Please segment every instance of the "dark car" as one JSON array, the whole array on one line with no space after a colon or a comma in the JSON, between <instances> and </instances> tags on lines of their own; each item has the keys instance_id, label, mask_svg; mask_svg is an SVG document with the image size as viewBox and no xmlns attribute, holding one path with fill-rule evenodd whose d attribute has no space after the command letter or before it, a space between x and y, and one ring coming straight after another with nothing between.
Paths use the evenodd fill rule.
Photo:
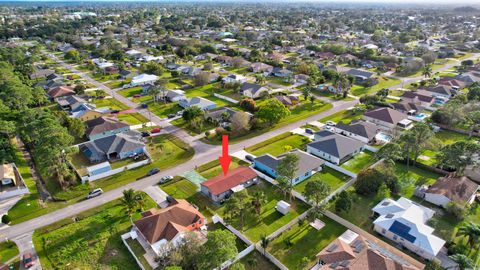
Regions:
<instances>
[{"instance_id":1,"label":"dark car","mask_svg":"<svg viewBox=\"0 0 480 270\"><path fill-rule=\"evenodd\" d=\"M110 113L115 114L119 113L121 111L117 110L111 110Z\"/></svg>"},{"instance_id":2,"label":"dark car","mask_svg":"<svg viewBox=\"0 0 480 270\"><path fill-rule=\"evenodd\" d=\"M141 136L143 137L147 137L150 136L150 132L146 131L142 131L144 132L141 132Z\"/></svg>"},{"instance_id":3,"label":"dark car","mask_svg":"<svg viewBox=\"0 0 480 270\"><path fill-rule=\"evenodd\" d=\"M173 118L177 115L174 114L168 114L168 118Z\"/></svg>"},{"instance_id":4,"label":"dark car","mask_svg":"<svg viewBox=\"0 0 480 270\"><path fill-rule=\"evenodd\" d=\"M313 130L309 128L305 128L305 133L313 135L314 134L314 130Z\"/></svg>"},{"instance_id":5,"label":"dark car","mask_svg":"<svg viewBox=\"0 0 480 270\"><path fill-rule=\"evenodd\" d=\"M154 168L150 170L149 170L146 175L147 176L151 176L156 174L160 172L160 169L158 168Z\"/></svg>"},{"instance_id":6,"label":"dark car","mask_svg":"<svg viewBox=\"0 0 480 270\"><path fill-rule=\"evenodd\" d=\"M251 162L255 161L254 160L254 157L250 155L246 155L245 158L247 160Z\"/></svg>"},{"instance_id":7,"label":"dark car","mask_svg":"<svg viewBox=\"0 0 480 270\"><path fill-rule=\"evenodd\" d=\"M27 253L23 255L23 259L22 259L24 267L27 268L29 268L33 266L34 264L33 257L31 253Z\"/></svg>"},{"instance_id":8,"label":"dark car","mask_svg":"<svg viewBox=\"0 0 480 270\"><path fill-rule=\"evenodd\" d=\"M148 108L148 104L144 103L142 103L141 106L141 108Z\"/></svg>"}]
</instances>

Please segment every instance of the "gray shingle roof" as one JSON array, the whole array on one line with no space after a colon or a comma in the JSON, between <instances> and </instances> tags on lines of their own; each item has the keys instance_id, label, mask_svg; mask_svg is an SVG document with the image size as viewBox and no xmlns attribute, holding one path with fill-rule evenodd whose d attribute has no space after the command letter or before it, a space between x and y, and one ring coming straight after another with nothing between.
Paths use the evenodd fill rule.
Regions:
<instances>
[{"instance_id":1,"label":"gray shingle roof","mask_svg":"<svg viewBox=\"0 0 480 270\"><path fill-rule=\"evenodd\" d=\"M370 140L374 138L377 133L378 129L376 125L371 123L365 122L360 122L354 123L347 125L340 122L340 123L337 124L336 128L361 136Z\"/></svg>"},{"instance_id":2,"label":"gray shingle roof","mask_svg":"<svg viewBox=\"0 0 480 270\"><path fill-rule=\"evenodd\" d=\"M364 143L344 136L327 131L321 131L316 133L316 135L321 137L316 141L308 144L308 146L319 150L332 156L342 159L347 156L351 154L356 150L364 146Z\"/></svg>"},{"instance_id":3,"label":"gray shingle roof","mask_svg":"<svg viewBox=\"0 0 480 270\"><path fill-rule=\"evenodd\" d=\"M298 149L294 149L277 157L274 157L268 154L258 157L255 160L271 168L276 171L280 160L284 158L288 154L294 154L299 157L298 169L297 169L295 177L299 177L313 170L318 168L325 163L325 161L312 155Z\"/></svg>"},{"instance_id":4,"label":"gray shingle roof","mask_svg":"<svg viewBox=\"0 0 480 270\"><path fill-rule=\"evenodd\" d=\"M132 131L121 133L92 141L87 142L79 146L80 150L88 157L99 157L99 159L104 159L110 153L121 153L126 152L137 149L140 147L144 147L146 145L138 139L141 138L140 133L132 130Z\"/></svg>"},{"instance_id":5,"label":"gray shingle roof","mask_svg":"<svg viewBox=\"0 0 480 270\"><path fill-rule=\"evenodd\" d=\"M363 115L365 116L380 120L391 124L396 124L402 120L407 118L409 117L405 114L390 108L381 107L383 108L378 108L367 112Z\"/></svg>"}]
</instances>

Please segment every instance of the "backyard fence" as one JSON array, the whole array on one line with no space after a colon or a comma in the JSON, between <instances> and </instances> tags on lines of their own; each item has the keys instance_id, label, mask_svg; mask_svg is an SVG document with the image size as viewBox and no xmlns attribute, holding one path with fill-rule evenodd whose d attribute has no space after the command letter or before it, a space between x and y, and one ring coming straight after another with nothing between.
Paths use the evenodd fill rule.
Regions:
<instances>
[{"instance_id":1,"label":"backyard fence","mask_svg":"<svg viewBox=\"0 0 480 270\"><path fill-rule=\"evenodd\" d=\"M279 268L279 269L284 270L288 270L290 269L283 264L276 258L267 251L262 248L260 244L257 244L256 247L257 250L261 252L264 256Z\"/></svg>"},{"instance_id":2,"label":"backyard fence","mask_svg":"<svg viewBox=\"0 0 480 270\"><path fill-rule=\"evenodd\" d=\"M304 219L308 214L308 211L305 211L305 212L293 219L289 222L283 226L279 229L274 232L267 237L270 240L272 240L276 238L282 234L284 232L288 230L297 223L300 219Z\"/></svg>"},{"instance_id":3,"label":"backyard fence","mask_svg":"<svg viewBox=\"0 0 480 270\"><path fill-rule=\"evenodd\" d=\"M139 260L131 248L126 241L127 239L131 237L130 234L131 233L126 233L121 236L122 241L129 251L134 258L137 263L137 265L141 268L139 269L145 270L144 266L143 265Z\"/></svg>"},{"instance_id":4,"label":"backyard fence","mask_svg":"<svg viewBox=\"0 0 480 270\"><path fill-rule=\"evenodd\" d=\"M331 168L335 170L353 178L357 177L357 174L354 173L341 167L329 162L325 162L325 164L326 166Z\"/></svg>"},{"instance_id":5,"label":"backyard fence","mask_svg":"<svg viewBox=\"0 0 480 270\"><path fill-rule=\"evenodd\" d=\"M373 153L379 152L378 151L379 149L369 145L365 145L364 148L364 149L369 151Z\"/></svg>"},{"instance_id":6,"label":"backyard fence","mask_svg":"<svg viewBox=\"0 0 480 270\"><path fill-rule=\"evenodd\" d=\"M145 160L141 161L131 164L115 169L96 175L92 176L85 176L81 177L83 183L94 181L107 177L123 172L123 171L133 169L147 164L150 162L150 158Z\"/></svg>"},{"instance_id":7,"label":"backyard fence","mask_svg":"<svg viewBox=\"0 0 480 270\"><path fill-rule=\"evenodd\" d=\"M222 99L235 104L239 103L240 102L234 99L220 94L214 93L214 96L218 98Z\"/></svg>"}]
</instances>

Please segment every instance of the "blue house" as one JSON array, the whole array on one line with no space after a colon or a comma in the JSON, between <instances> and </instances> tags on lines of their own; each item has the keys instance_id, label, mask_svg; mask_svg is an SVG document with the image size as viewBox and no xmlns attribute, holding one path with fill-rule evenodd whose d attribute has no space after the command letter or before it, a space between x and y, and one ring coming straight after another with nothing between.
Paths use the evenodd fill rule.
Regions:
<instances>
[{"instance_id":1,"label":"blue house","mask_svg":"<svg viewBox=\"0 0 480 270\"><path fill-rule=\"evenodd\" d=\"M111 166L109 162L103 162L86 168L89 176L93 176L107 172L111 170Z\"/></svg>"},{"instance_id":2,"label":"blue house","mask_svg":"<svg viewBox=\"0 0 480 270\"><path fill-rule=\"evenodd\" d=\"M294 177L296 178L292 179L294 185L299 183L307 179L311 176L316 172L322 170L322 166L325 162L321 159L307 153L298 149L294 149L277 157L274 157L269 154L262 155L254 159L254 168L259 171L275 179L278 175L277 169L280 162L287 154L293 154L299 156L299 161L297 170Z\"/></svg>"}]
</instances>

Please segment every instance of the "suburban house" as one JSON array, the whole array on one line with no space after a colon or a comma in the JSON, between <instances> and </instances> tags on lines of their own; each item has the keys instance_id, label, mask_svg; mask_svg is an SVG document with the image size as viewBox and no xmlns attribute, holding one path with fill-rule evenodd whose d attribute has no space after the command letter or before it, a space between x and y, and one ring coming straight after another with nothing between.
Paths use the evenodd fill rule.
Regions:
<instances>
[{"instance_id":1,"label":"suburban house","mask_svg":"<svg viewBox=\"0 0 480 270\"><path fill-rule=\"evenodd\" d=\"M83 103L81 104L71 111L71 113L70 117L74 118L79 119L82 121L86 121L94 119L99 118L108 114L111 111L107 108L98 108L98 110L94 104L84 103Z\"/></svg>"},{"instance_id":2,"label":"suburban house","mask_svg":"<svg viewBox=\"0 0 480 270\"><path fill-rule=\"evenodd\" d=\"M54 73L54 71L49 69L36 69L35 71L29 74L29 78L32 80L40 79L45 78L50 75Z\"/></svg>"},{"instance_id":3,"label":"suburban house","mask_svg":"<svg viewBox=\"0 0 480 270\"><path fill-rule=\"evenodd\" d=\"M363 235L360 235L348 229L316 255L318 262L314 269L321 270L341 269L350 270L367 270L371 269L380 270L418 270L423 269L422 264L410 257L408 257L399 251L392 251L386 244L376 241Z\"/></svg>"},{"instance_id":4,"label":"suburban house","mask_svg":"<svg viewBox=\"0 0 480 270\"><path fill-rule=\"evenodd\" d=\"M240 91L241 95L251 98L256 99L262 97L262 94L267 94L271 91L266 87L258 84L244 82L241 86Z\"/></svg>"},{"instance_id":5,"label":"suburban house","mask_svg":"<svg viewBox=\"0 0 480 270\"><path fill-rule=\"evenodd\" d=\"M141 57L142 56L142 52L134 49L131 49L125 52L125 54L129 57L135 59L137 59Z\"/></svg>"},{"instance_id":6,"label":"suburban house","mask_svg":"<svg viewBox=\"0 0 480 270\"><path fill-rule=\"evenodd\" d=\"M130 130L130 126L126 123L117 120L117 119L105 117L101 117L95 119L89 120L85 122L86 128L85 134L91 141L110 136Z\"/></svg>"},{"instance_id":7,"label":"suburban house","mask_svg":"<svg viewBox=\"0 0 480 270\"><path fill-rule=\"evenodd\" d=\"M363 70L357 69L351 69L349 70L345 73L352 76L355 78L355 82L359 84L361 84L365 83L370 80L375 84L378 83L378 80L374 78L375 73Z\"/></svg>"},{"instance_id":8,"label":"suburban house","mask_svg":"<svg viewBox=\"0 0 480 270\"><path fill-rule=\"evenodd\" d=\"M375 124L385 129L390 130L395 129L397 126L403 128L409 128L412 122L408 119L408 115L399 111L390 108L383 107L375 109L365 112L363 118L364 120Z\"/></svg>"},{"instance_id":9,"label":"suburban house","mask_svg":"<svg viewBox=\"0 0 480 270\"><path fill-rule=\"evenodd\" d=\"M402 96L402 100L410 101L415 102L420 102L420 105L424 107L428 107L432 105L435 99L432 95L432 93L427 91L421 90L417 90L419 91L405 91Z\"/></svg>"},{"instance_id":10,"label":"suburban house","mask_svg":"<svg viewBox=\"0 0 480 270\"><path fill-rule=\"evenodd\" d=\"M6 199L18 196L29 193L28 187L26 186L20 173L14 163L7 164L0 164L0 201ZM0 208L0 218L5 213L1 211L9 211L4 208Z\"/></svg>"},{"instance_id":11,"label":"suburban house","mask_svg":"<svg viewBox=\"0 0 480 270\"><path fill-rule=\"evenodd\" d=\"M252 114L247 112L237 111L227 107L222 107L217 109L207 112L205 116L207 120L211 120L210 121L214 120L220 122L218 123L226 122L230 122L231 119L234 115L239 114L243 114L247 115L248 119L250 119L254 116Z\"/></svg>"},{"instance_id":12,"label":"suburban house","mask_svg":"<svg viewBox=\"0 0 480 270\"><path fill-rule=\"evenodd\" d=\"M356 122L348 124L344 124L340 121L334 128L336 133L346 136L350 138L355 139L367 144L373 141L375 137L379 132L378 127L374 124L369 122L361 121Z\"/></svg>"},{"instance_id":13,"label":"suburban house","mask_svg":"<svg viewBox=\"0 0 480 270\"><path fill-rule=\"evenodd\" d=\"M49 89L47 92L48 97L52 100L56 100L58 98L73 95L75 95L75 92L72 87L63 85L61 86L57 86Z\"/></svg>"},{"instance_id":14,"label":"suburban house","mask_svg":"<svg viewBox=\"0 0 480 270\"><path fill-rule=\"evenodd\" d=\"M89 159L90 163L97 163L109 160L121 160L130 157L146 153L145 144L141 140L141 134L137 131L131 131L120 133L106 137L104 137L91 141L79 145L79 150Z\"/></svg>"},{"instance_id":15,"label":"suburban house","mask_svg":"<svg viewBox=\"0 0 480 270\"><path fill-rule=\"evenodd\" d=\"M285 78L289 77L293 75L293 72L289 70L288 69L275 67L272 72L274 76L278 77Z\"/></svg>"},{"instance_id":16,"label":"suburban house","mask_svg":"<svg viewBox=\"0 0 480 270\"><path fill-rule=\"evenodd\" d=\"M84 99L76 95L71 95L69 96L61 97L56 100L57 104L59 105L62 110L70 111L74 110L82 104L84 104L88 102Z\"/></svg>"},{"instance_id":17,"label":"suburban house","mask_svg":"<svg viewBox=\"0 0 480 270\"><path fill-rule=\"evenodd\" d=\"M161 99L165 99L168 101L173 102L177 102L183 99L186 99L185 92L182 90L177 89L175 90L171 90L161 91L160 94L159 93Z\"/></svg>"},{"instance_id":18,"label":"suburban house","mask_svg":"<svg viewBox=\"0 0 480 270\"><path fill-rule=\"evenodd\" d=\"M235 82L241 83L245 82L247 78L244 76L236 74L230 74L222 79L222 82L225 83L237 83Z\"/></svg>"},{"instance_id":19,"label":"suburban house","mask_svg":"<svg viewBox=\"0 0 480 270\"><path fill-rule=\"evenodd\" d=\"M436 182L427 188L424 192L424 199L429 202L436 205L441 206L445 208L450 202L454 202L463 205L468 205L472 204L477 196L479 189L479 185L471 180L465 176L460 177L443 177L439 178Z\"/></svg>"},{"instance_id":20,"label":"suburban house","mask_svg":"<svg viewBox=\"0 0 480 270\"><path fill-rule=\"evenodd\" d=\"M410 115L414 115L418 113L424 109L424 108L419 101L414 99L415 100L400 100L399 102L393 103L392 104L395 110L396 110L405 114Z\"/></svg>"},{"instance_id":21,"label":"suburban house","mask_svg":"<svg viewBox=\"0 0 480 270\"><path fill-rule=\"evenodd\" d=\"M130 83L123 86L125 88L131 87L140 86L148 84L154 84L159 78L158 76L150 74L142 74L132 78L132 80Z\"/></svg>"},{"instance_id":22,"label":"suburban house","mask_svg":"<svg viewBox=\"0 0 480 270\"><path fill-rule=\"evenodd\" d=\"M290 96L278 95L280 96L275 96L275 100L276 99L281 102L281 103L287 107L291 107L295 106L299 104L299 100L297 96Z\"/></svg>"},{"instance_id":23,"label":"suburban house","mask_svg":"<svg viewBox=\"0 0 480 270\"><path fill-rule=\"evenodd\" d=\"M438 86L427 87L420 89L431 93L431 95L437 98L440 98L445 100L449 100L449 99L457 94L457 90L449 86L443 85L436 85Z\"/></svg>"},{"instance_id":24,"label":"suburban house","mask_svg":"<svg viewBox=\"0 0 480 270\"><path fill-rule=\"evenodd\" d=\"M219 203L226 199L228 199L233 193L238 192L252 185L257 184L259 180L257 175L255 171L248 167L239 166L235 169L231 170L225 175L223 173L215 177L201 183L201 192L213 201Z\"/></svg>"},{"instance_id":25,"label":"suburban house","mask_svg":"<svg viewBox=\"0 0 480 270\"><path fill-rule=\"evenodd\" d=\"M174 246L181 242L186 233L193 232L197 232L206 229L205 224L206 219L196 208L183 199L173 200L168 207L161 209L152 209L142 213L142 218L135 221L130 233L133 239L137 239L144 248L147 247L146 252L152 251L158 256L162 254L165 250L166 245L170 243Z\"/></svg>"},{"instance_id":26,"label":"suburban house","mask_svg":"<svg viewBox=\"0 0 480 270\"><path fill-rule=\"evenodd\" d=\"M295 178L291 179L294 185L299 183L305 180L313 175L314 173L322 170L322 166L325 162L321 159L314 156L306 152L296 149L295 149L276 157L274 157L269 154L262 155L254 159L254 168L259 171L273 178L278 178L278 166L281 160L288 154L293 154L299 157L297 170L295 173Z\"/></svg>"},{"instance_id":27,"label":"suburban house","mask_svg":"<svg viewBox=\"0 0 480 270\"><path fill-rule=\"evenodd\" d=\"M314 142L307 144L307 152L315 156L322 158L335 164L339 165L359 153L364 149L365 143L354 139L324 130L314 133Z\"/></svg>"},{"instance_id":28,"label":"suburban house","mask_svg":"<svg viewBox=\"0 0 480 270\"><path fill-rule=\"evenodd\" d=\"M196 106L203 110L211 110L215 108L216 107L216 103L202 97L195 97L191 98L187 98L179 100L179 105L185 109Z\"/></svg>"},{"instance_id":29,"label":"suburban house","mask_svg":"<svg viewBox=\"0 0 480 270\"><path fill-rule=\"evenodd\" d=\"M432 218L435 212L428 208L420 205L408 199L401 197L397 201L387 198L383 200L372 209L376 218L374 222L374 230L385 237L399 244L422 257L431 261L436 256L444 245L445 241L433 234L434 229L426 224L428 220Z\"/></svg>"},{"instance_id":30,"label":"suburban house","mask_svg":"<svg viewBox=\"0 0 480 270\"><path fill-rule=\"evenodd\" d=\"M257 73L263 73L268 74L272 73L273 69L273 66L260 62L255 62L250 65L252 72Z\"/></svg>"}]
</instances>

